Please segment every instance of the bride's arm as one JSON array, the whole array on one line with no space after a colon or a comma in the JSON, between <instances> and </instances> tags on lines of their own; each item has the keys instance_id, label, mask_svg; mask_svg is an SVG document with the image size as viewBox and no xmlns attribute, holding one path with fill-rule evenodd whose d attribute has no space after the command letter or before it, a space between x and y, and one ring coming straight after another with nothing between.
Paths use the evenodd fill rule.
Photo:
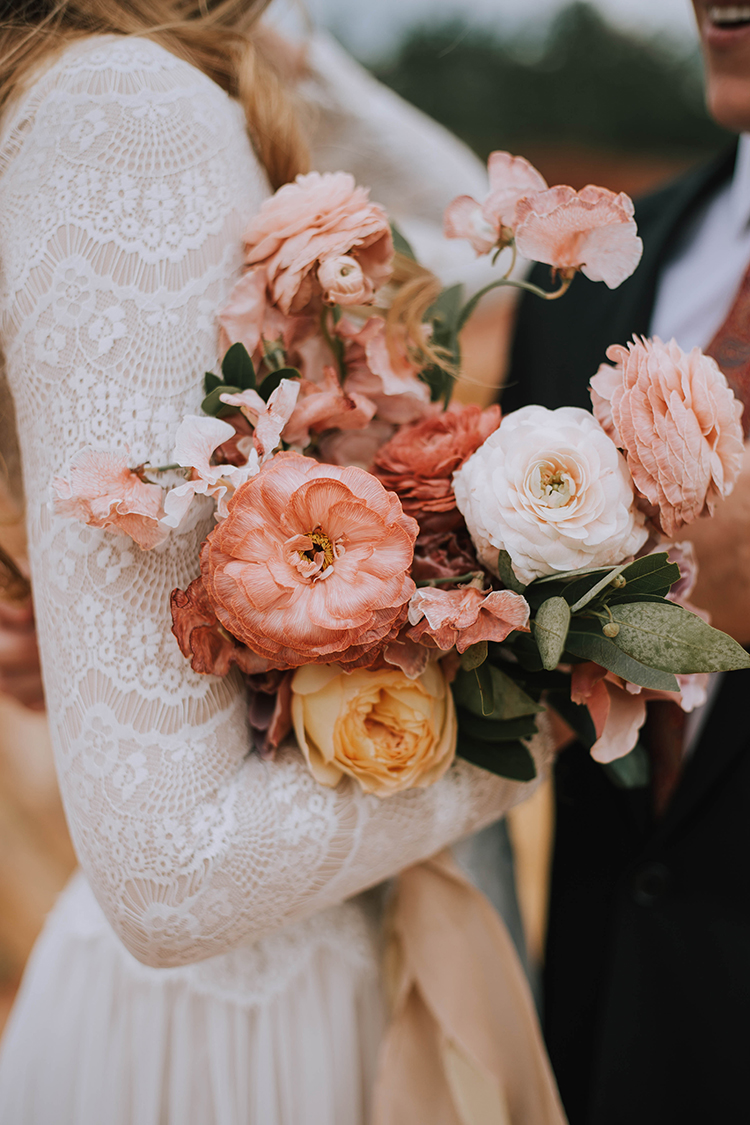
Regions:
<instances>
[{"instance_id":1,"label":"bride's arm","mask_svg":"<svg viewBox=\"0 0 750 1125\"><path fill-rule=\"evenodd\" d=\"M168 459L178 421L199 406L201 373L215 358L214 312L237 265L243 206L263 198L262 176L244 138L237 110L211 82L149 42L110 40L69 52L34 89L0 153L7 165L0 181L0 248L3 270L3 340L21 436L36 612L51 727L66 810L79 859L113 927L137 958L157 966L202 959L352 895L499 816L525 789L459 762L438 785L381 802L344 783L332 792L313 781L298 752L287 751L270 764L249 753L241 682L196 676L183 659L170 632L169 591L195 577L199 544L211 525L205 517L155 551L141 552L131 541L56 517L50 504L49 481L82 446L129 450L132 461Z\"/></svg>"}]
</instances>

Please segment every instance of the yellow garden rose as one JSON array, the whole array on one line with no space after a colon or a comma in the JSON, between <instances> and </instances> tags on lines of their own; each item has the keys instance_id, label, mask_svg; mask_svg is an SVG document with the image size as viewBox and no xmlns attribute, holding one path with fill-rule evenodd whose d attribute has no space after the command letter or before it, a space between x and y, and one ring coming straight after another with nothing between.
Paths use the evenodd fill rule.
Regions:
<instances>
[{"instance_id":1,"label":"yellow garden rose","mask_svg":"<svg viewBox=\"0 0 750 1125\"><path fill-rule=\"evenodd\" d=\"M323 784L334 788L344 775L354 778L365 791L384 797L411 788L431 786L447 770L455 756L457 725L452 694L440 666L432 663L418 680L409 680L399 669L345 673L336 665L307 665L297 670L292 681L292 717L297 740L314 777Z\"/></svg>"}]
</instances>

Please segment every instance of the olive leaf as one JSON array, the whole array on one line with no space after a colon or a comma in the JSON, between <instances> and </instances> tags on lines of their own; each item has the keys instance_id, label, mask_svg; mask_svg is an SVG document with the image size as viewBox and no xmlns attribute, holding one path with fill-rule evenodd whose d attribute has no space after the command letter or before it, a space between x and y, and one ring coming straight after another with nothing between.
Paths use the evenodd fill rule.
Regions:
<instances>
[{"instance_id":1,"label":"olive leaf","mask_svg":"<svg viewBox=\"0 0 750 1125\"><path fill-rule=\"evenodd\" d=\"M668 672L641 662L627 653L613 641L602 634L602 623L597 618L587 619L573 617L566 642L566 652L583 660L595 662L634 684L656 690L678 692L680 686L674 675Z\"/></svg>"},{"instance_id":2,"label":"olive leaf","mask_svg":"<svg viewBox=\"0 0 750 1125\"><path fill-rule=\"evenodd\" d=\"M565 598L558 596L553 596L541 604L532 623L532 632L538 647L543 667L547 670L554 670L559 663L564 649L571 617L571 610Z\"/></svg>"},{"instance_id":3,"label":"olive leaf","mask_svg":"<svg viewBox=\"0 0 750 1125\"><path fill-rule=\"evenodd\" d=\"M480 767L499 776L523 782L529 781L536 777L536 767L532 756L527 746L521 740L499 743L495 746L483 741L467 738L461 740L457 749L459 756Z\"/></svg>"},{"instance_id":4,"label":"olive leaf","mask_svg":"<svg viewBox=\"0 0 750 1125\"><path fill-rule=\"evenodd\" d=\"M612 617L620 629L613 642L629 656L656 669L676 673L727 671L750 667L750 657L740 645L726 634L710 626L696 615L673 603L660 603L648 601L619 604L611 607Z\"/></svg>"},{"instance_id":5,"label":"olive leaf","mask_svg":"<svg viewBox=\"0 0 750 1125\"><path fill-rule=\"evenodd\" d=\"M458 707L462 707L476 715L497 720L507 720L535 714L544 708L528 695L513 678L495 666L485 662L481 667L469 672L460 669L452 686L455 701ZM481 672L484 683L480 685L478 676Z\"/></svg>"},{"instance_id":6,"label":"olive leaf","mask_svg":"<svg viewBox=\"0 0 750 1125\"><path fill-rule=\"evenodd\" d=\"M510 554L505 550L500 550L498 555L497 568L499 577L504 586L516 593L523 593L528 588L519 581L513 569Z\"/></svg>"}]
</instances>

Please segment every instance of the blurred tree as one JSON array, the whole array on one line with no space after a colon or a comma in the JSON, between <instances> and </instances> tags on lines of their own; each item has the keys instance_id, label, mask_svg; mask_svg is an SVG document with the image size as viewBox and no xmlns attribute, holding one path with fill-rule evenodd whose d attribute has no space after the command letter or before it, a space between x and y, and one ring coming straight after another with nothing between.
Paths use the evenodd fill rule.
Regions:
<instances>
[{"instance_id":1,"label":"blurred tree","mask_svg":"<svg viewBox=\"0 0 750 1125\"><path fill-rule=\"evenodd\" d=\"M610 26L588 3L573 3L555 18L542 42L523 32L508 40L457 22L415 29L408 35L394 60L375 68L379 78L467 141L483 157L495 147L571 145L681 157L718 148L729 136L711 121L704 109L698 55L685 56L656 40L632 35Z\"/></svg>"}]
</instances>

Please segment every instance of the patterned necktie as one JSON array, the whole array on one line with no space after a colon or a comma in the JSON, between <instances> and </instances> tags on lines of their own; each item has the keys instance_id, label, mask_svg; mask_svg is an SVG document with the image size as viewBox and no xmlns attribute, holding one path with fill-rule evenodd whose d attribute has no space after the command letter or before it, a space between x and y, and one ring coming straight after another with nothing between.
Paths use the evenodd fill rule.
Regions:
<instances>
[{"instance_id":1,"label":"patterned necktie","mask_svg":"<svg viewBox=\"0 0 750 1125\"><path fill-rule=\"evenodd\" d=\"M686 716L675 702L651 702L648 707L648 716L644 736L651 760L651 787L654 816L658 819L664 814L680 778L685 750L684 736ZM736 396L744 404L743 425L746 438L750 430L750 267L748 267L732 305L724 321L705 350L706 354L715 359Z\"/></svg>"},{"instance_id":2,"label":"patterned necktie","mask_svg":"<svg viewBox=\"0 0 750 1125\"><path fill-rule=\"evenodd\" d=\"M744 404L743 427L746 438L750 430L750 266L745 273L734 301L723 323L704 352L715 359L736 396Z\"/></svg>"}]
</instances>

